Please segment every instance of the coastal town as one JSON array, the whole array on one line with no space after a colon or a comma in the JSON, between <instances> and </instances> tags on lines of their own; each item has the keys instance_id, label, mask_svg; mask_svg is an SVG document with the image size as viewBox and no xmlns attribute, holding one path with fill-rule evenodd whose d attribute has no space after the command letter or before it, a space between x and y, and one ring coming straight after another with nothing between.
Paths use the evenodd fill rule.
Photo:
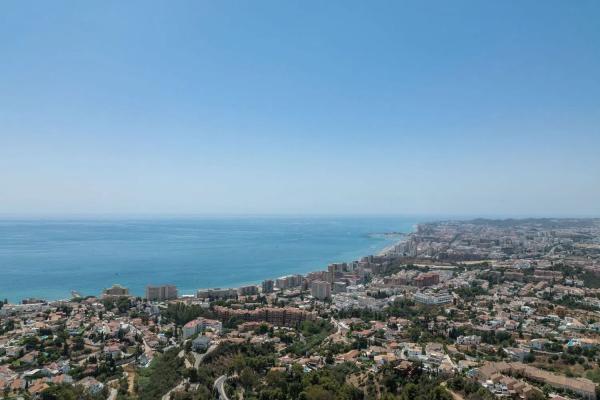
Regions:
<instances>
[{"instance_id":1,"label":"coastal town","mask_svg":"<svg viewBox=\"0 0 600 400\"><path fill-rule=\"evenodd\" d=\"M382 252L350 262L333 263L318 271L263 280L262 284L231 288L199 288L194 295L179 295L177 287L167 284L148 285L142 298L117 283L92 297L76 294L69 300L24 299L20 304L0 303L0 399L160 399L164 400L227 399L436 399L459 400L494 399L597 399L600 377L600 219L477 219L423 223Z\"/></svg>"}]
</instances>

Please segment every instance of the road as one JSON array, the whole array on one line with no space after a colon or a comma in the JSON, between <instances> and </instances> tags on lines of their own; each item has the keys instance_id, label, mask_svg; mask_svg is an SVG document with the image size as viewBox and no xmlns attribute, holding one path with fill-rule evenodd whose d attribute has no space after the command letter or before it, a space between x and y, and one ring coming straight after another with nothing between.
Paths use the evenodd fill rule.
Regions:
<instances>
[{"instance_id":1,"label":"road","mask_svg":"<svg viewBox=\"0 0 600 400\"><path fill-rule=\"evenodd\" d=\"M218 347L218 344L214 344L209 347L205 353L200 355L194 352L191 352L195 359L193 368L198 369L199 366L203 361L206 355L207 355L213 351ZM188 379L185 379L178 384L167 392L162 398L162 400L168 400L172 392L184 389L186 384L188 383ZM185 356L185 351L182 349L178 354L179 359L183 357L186 368L192 368L192 366ZM221 398L227 400L228 400L225 393L223 388L223 394L226 396ZM224 381L219 384L222 386L227 378L225 375ZM217 387L217 383L221 377L215 381L215 388Z\"/></svg>"},{"instance_id":2,"label":"road","mask_svg":"<svg viewBox=\"0 0 600 400\"><path fill-rule=\"evenodd\" d=\"M117 389L113 388L111 388L108 395L107 400L116 400L118 393Z\"/></svg>"},{"instance_id":3,"label":"road","mask_svg":"<svg viewBox=\"0 0 600 400\"><path fill-rule=\"evenodd\" d=\"M344 332L348 330L348 327L343 323L334 319L332 316L330 321L336 329L336 332L332 333L329 337L335 342L342 342L347 343L349 342L347 337L345 336Z\"/></svg>"},{"instance_id":4,"label":"road","mask_svg":"<svg viewBox=\"0 0 600 400\"><path fill-rule=\"evenodd\" d=\"M331 318L331 322L337 329L336 333L339 335L341 335L341 326L332 316Z\"/></svg>"},{"instance_id":5,"label":"road","mask_svg":"<svg viewBox=\"0 0 600 400\"><path fill-rule=\"evenodd\" d=\"M465 400L463 396L460 394L447 387L447 382L445 381L440 384L452 395L452 396L454 400Z\"/></svg>"},{"instance_id":6,"label":"road","mask_svg":"<svg viewBox=\"0 0 600 400\"><path fill-rule=\"evenodd\" d=\"M229 400L229 399L226 393L224 385L226 380L228 379L227 375L222 375L216 379L214 383L214 387L217 391L219 395L219 400Z\"/></svg>"},{"instance_id":7,"label":"road","mask_svg":"<svg viewBox=\"0 0 600 400\"><path fill-rule=\"evenodd\" d=\"M184 379L184 380L180 382L177 386L174 387L165 394L162 398L162 400L169 400L170 398L171 393L176 391L183 390L184 390L187 383L188 383L188 379Z\"/></svg>"},{"instance_id":8,"label":"road","mask_svg":"<svg viewBox=\"0 0 600 400\"><path fill-rule=\"evenodd\" d=\"M198 369L200 364L203 362L204 358L218 347L218 343L217 343L210 346L205 353L201 354L195 353L197 352L192 352L193 355L195 359L194 368Z\"/></svg>"},{"instance_id":9,"label":"road","mask_svg":"<svg viewBox=\"0 0 600 400\"><path fill-rule=\"evenodd\" d=\"M218 347L218 343L215 343L207 349L205 353L200 355L199 353L191 352L195 359L193 367L198 370L199 365L203 362L204 358ZM168 400L172 392L184 389L189 380L185 379L177 385L168 391L162 398L162 400ZM218 378L215 382L214 387L217 388L217 383L221 387L222 391L224 397L221 397L221 391L219 391L221 399L229 400L226 395L223 386L224 382L227 378L227 376L223 376ZM185 356L185 351L183 348L178 354L178 358L183 358L186 368L192 368L192 365ZM218 380L224 378L222 383Z\"/></svg>"}]
</instances>

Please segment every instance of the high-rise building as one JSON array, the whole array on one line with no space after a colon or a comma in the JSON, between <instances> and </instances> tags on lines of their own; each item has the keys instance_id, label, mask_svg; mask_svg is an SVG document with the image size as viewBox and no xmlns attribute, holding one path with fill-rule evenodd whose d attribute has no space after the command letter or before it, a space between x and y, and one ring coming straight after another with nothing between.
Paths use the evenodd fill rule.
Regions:
<instances>
[{"instance_id":1,"label":"high-rise building","mask_svg":"<svg viewBox=\"0 0 600 400\"><path fill-rule=\"evenodd\" d=\"M306 275L306 279L309 283L313 281L322 280L327 280L328 278L328 271L313 271L315 272L311 272Z\"/></svg>"},{"instance_id":2,"label":"high-rise building","mask_svg":"<svg viewBox=\"0 0 600 400\"><path fill-rule=\"evenodd\" d=\"M288 278L290 287L297 287L302 286L304 280L304 276L299 274L295 274L297 275L290 275Z\"/></svg>"},{"instance_id":3,"label":"high-rise building","mask_svg":"<svg viewBox=\"0 0 600 400\"><path fill-rule=\"evenodd\" d=\"M346 270L347 272L347 264L345 263L333 263L328 266L328 275L327 280L331 283L335 282L337 278L341 276Z\"/></svg>"},{"instance_id":4,"label":"high-rise building","mask_svg":"<svg viewBox=\"0 0 600 400\"><path fill-rule=\"evenodd\" d=\"M275 287L281 290L287 289L289 286L289 282L287 278L288 277L280 277L275 280Z\"/></svg>"},{"instance_id":5,"label":"high-rise building","mask_svg":"<svg viewBox=\"0 0 600 400\"><path fill-rule=\"evenodd\" d=\"M346 288L347 286L346 282L334 282L333 287L333 292L335 293L339 293L346 292Z\"/></svg>"},{"instance_id":6,"label":"high-rise building","mask_svg":"<svg viewBox=\"0 0 600 400\"><path fill-rule=\"evenodd\" d=\"M282 277L275 279L275 287L281 290L284 290L290 288L302 286L304 279L303 275L290 275Z\"/></svg>"},{"instance_id":7,"label":"high-rise building","mask_svg":"<svg viewBox=\"0 0 600 400\"><path fill-rule=\"evenodd\" d=\"M315 281L311 283L310 291L313 297L317 299L323 300L331 297L331 284L326 281Z\"/></svg>"},{"instance_id":8,"label":"high-rise building","mask_svg":"<svg viewBox=\"0 0 600 400\"><path fill-rule=\"evenodd\" d=\"M196 293L196 298L222 299L235 298L238 294L238 290L233 288L209 288L205 289L198 289Z\"/></svg>"},{"instance_id":9,"label":"high-rise building","mask_svg":"<svg viewBox=\"0 0 600 400\"><path fill-rule=\"evenodd\" d=\"M146 288L146 299L149 301L162 301L176 299L178 296L177 288L172 285L166 285L156 286L148 285Z\"/></svg>"},{"instance_id":10,"label":"high-rise building","mask_svg":"<svg viewBox=\"0 0 600 400\"><path fill-rule=\"evenodd\" d=\"M237 288L237 292L239 296L247 296L256 295L258 292L258 287L255 285L252 285L248 286L244 286Z\"/></svg>"},{"instance_id":11,"label":"high-rise building","mask_svg":"<svg viewBox=\"0 0 600 400\"><path fill-rule=\"evenodd\" d=\"M123 296L129 296L129 289L118 284L114 284L112 287L104 289L103 294L104 297Z\"/></svg>"},{"instance_id":12,"label":"high-rise building","mask_svg":"<svg viewBox=\"0 0 600 400\"><path fill-rule=\"evenodd\" d=\"M272 293L274 288L274 284L273 280L266 280L262 282L262 292L265 294Z\"/></svg>"}]
</instances>

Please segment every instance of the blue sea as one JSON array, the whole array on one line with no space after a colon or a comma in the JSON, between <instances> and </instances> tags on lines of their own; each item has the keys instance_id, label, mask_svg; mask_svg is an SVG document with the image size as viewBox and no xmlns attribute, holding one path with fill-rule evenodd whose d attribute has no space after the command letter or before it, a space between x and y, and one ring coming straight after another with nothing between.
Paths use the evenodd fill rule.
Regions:
<instances>
[{"instance_id":1,"label":"blue sea","mask_svg":"<svg viewBox=\"0 0 600 400\"><path fill-rule=\"evenodd\" d=\"M181 294L193 294L197 288L214 287L234 287L294 273L305 273L326 268L328 263L354 260L366 255L375 254L399 239L381 234L388 232L410 232L418 220L404 217L196 217L192 218L92 219L0 220L0 299L7 298L13 302L29 297L52 299L70 298L72 289L84 295L98 295L103 288L119 283L129 288L134 295L143 295L146 284L175 284Z\"/></svg>"}]
</instances>

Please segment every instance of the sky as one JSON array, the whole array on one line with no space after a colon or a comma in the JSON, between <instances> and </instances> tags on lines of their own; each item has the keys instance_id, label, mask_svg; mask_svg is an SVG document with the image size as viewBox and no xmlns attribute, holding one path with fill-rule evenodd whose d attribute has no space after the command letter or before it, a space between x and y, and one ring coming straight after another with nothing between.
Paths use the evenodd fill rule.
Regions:
<instances>
[{"instance_id":1,"label":"sky","mask_svg":"<svg viewBox=\"0 0 600 400\"><path fill-rule=\"evenodd\" d=\"M600 216L600 2L596 1L246 1L44 1L0 1L0 215L146 214L392 214Z\"/></svg>"}]
</instances>

